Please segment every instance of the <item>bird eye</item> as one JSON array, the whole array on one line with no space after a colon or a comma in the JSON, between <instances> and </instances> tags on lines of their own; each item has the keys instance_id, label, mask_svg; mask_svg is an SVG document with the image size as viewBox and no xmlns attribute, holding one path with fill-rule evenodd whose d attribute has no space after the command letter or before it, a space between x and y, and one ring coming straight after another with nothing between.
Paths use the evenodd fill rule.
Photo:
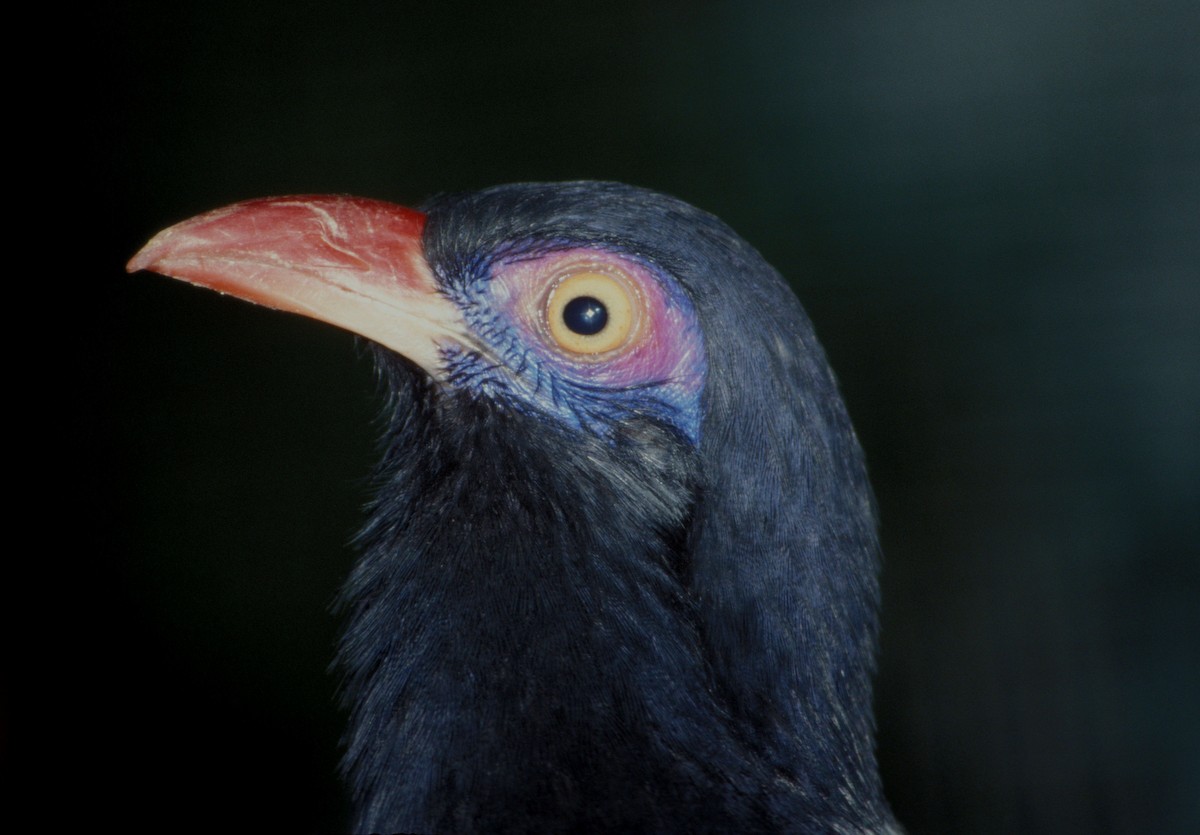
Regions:
<instances>
[{"instance_id":1,"label":"bird eye","mask_svg":"<svg viewBox=\"0 0 1200 835\"><path fill-rule=\"evenodd\" d=\"M547 303L547 323L551 337L560 348L578 354L603 354L618 348L626 343L634 329L636 314L634 292L625 277L590 269L568 275L557 282L551 291Z\"/></svg>"}]
</instances>

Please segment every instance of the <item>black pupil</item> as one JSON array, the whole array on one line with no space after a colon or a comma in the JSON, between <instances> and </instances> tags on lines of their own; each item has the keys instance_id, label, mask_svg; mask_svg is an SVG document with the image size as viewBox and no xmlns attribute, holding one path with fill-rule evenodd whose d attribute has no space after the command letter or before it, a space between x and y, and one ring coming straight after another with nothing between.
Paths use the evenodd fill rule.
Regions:
<instances>
[{"instance_id":1,"label":"black pupil","mask_svg":"<svg viewBox=\"0 0 1200 835\"><path fill-rule=\"evenodd\" d=\"M563 309L562 315L564 322L569 329L578 334L588 336L596 334L603 330L607 323L608 317L607 309L599 300L589 296L579 296L568 302Z\"/></svg>"}]
</instances>

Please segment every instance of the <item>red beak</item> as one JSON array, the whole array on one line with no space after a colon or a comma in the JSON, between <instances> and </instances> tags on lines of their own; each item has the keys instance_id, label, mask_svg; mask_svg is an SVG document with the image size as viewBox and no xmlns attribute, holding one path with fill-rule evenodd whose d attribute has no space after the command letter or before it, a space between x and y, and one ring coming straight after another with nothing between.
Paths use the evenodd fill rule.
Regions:
<instances>
[{"instance_id":1,"label":"red beak","mask_svg":"<svg viewBox=\"0 0 1200 835\"><path fill-rule=\"evenodd\" d=\"M127 264L128 271L150 270L270 307L299 313L343 327L399 352L437 376L441 348L449 343L472 344L459 309L439 292L437 282L424 257L421 241L425 214L385 202L345 196L298 196L248 200L186 220L159 233Z\"/></svg>"}]
</instances>

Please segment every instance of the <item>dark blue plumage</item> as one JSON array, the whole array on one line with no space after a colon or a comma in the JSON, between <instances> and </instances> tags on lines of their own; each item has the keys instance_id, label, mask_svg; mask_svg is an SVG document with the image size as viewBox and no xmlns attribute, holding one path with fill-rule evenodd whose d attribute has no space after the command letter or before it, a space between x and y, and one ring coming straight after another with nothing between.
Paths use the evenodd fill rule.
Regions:
<instances>
[{"instance_id":1,"label":"dark blue plumage","mask_svg":"<svg viewBox=\"0 0 1200 835\"><path fill-rule=\"evenodd\" d=\"M363 554L341 596L348 623L338 654L351 718L345 762L360 831L897 832L875 766L870 684L877 627L877 538L873 504L861 453L831 373L801 306L778 274L719 220L672 198L615 183L519 184L437 199L429 204L420 243L437 292L468 329L419 365L384 346L374 351L389 397L375 499L358 544ZM568 279L615 276L639 310L628 338L615 348L567 350L548 336L545 314L564 278L531 296L522 288L562 262Z\"/></svg>"}]
</instances>

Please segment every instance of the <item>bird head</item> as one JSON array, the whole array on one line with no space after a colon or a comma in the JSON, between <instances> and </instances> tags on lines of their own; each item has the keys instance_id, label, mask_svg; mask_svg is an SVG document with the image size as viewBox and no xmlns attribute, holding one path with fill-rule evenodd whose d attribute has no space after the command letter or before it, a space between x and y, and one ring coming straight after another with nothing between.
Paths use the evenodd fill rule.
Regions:
<instances>
[{"instance_id":1,"label":"bird head","mask_svg":"<svg viewBox=\"0 0 1200 835\"><path fill-rule=\"evenodd\" d=\"M669 196L615 183L516 184L434 199L419 212L372 200L332 195L250 200L185 221L158 234L129 264L335 324L370 339L391 395L375 502L343 600L352 613L340 651L352 713L346 763L364 827L486 828L554 822L586 827L645 824L686 805L691 828L739 828L778 820L883 828L890 819L875 770L870 697L878 590L874 511L862 456L823 353L793 292L757 252L716 218ZM558 817L506 817L522 792L533 792Z\"/></svg>"}]
</instances>

